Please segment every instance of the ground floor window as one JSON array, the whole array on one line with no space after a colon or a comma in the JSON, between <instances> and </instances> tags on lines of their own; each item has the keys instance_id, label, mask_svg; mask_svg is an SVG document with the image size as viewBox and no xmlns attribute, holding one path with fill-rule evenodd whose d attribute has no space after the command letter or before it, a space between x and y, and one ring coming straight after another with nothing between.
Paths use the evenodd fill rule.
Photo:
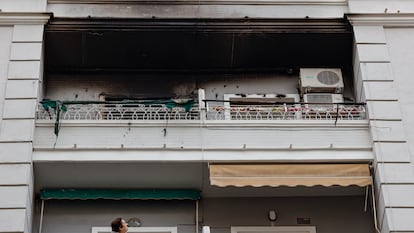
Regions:
<instances>
[{"instance_id":1,"label":"ground floor window","mask_svg":"<svg viewBox=\"0 0 414 233\"><path fill-rule=\"evenodd\" d=\"M129 227L128 230L128 232L147 233L177 233L177 227ZM91 233L111 233L111 227L92 227Z\"/></svg>"},{"instance_id":2,"label":"ground floor window","mask_svg":"<svg viewBox=\"0 0 414 233\"><path fill-rule=\"evenodd\" d=\"M231 227L231 233L316 233L316 227L314 226L273 226L269 227Z\"/></svg>"}]
</instances>

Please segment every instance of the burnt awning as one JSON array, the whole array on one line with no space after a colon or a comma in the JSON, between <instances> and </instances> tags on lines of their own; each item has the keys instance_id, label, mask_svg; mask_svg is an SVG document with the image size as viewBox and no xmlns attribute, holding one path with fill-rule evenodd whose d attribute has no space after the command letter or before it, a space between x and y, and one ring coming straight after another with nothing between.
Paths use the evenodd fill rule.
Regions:
<instances>
[{"instance_id":1,"label":"burnt awning","mask_svg":"<svg viewBox=\"0 0 414 233\"><path fill-rule=\"evenodd\" d=\"M257 187L268 186L274 187L283 186L287 186L291 187L298 186L332 186L336 185L341 186L347 186L354 185L363 187L372 184L372 179L368 164L210 164L210 184L221 187L232 186L240 187L249 186Z\"/></svg>"},{"instance_id":2,"label":"burnt awning","mask_svg":"<svg viewBox=\"0 0 414 233\"><path fill-rule=\"evenodd\" d=\"M50 73L69 72L165 72L180 71L184 72L205 71L264 71L285 68L308 67L343 67L352 63L352 47L353 39L352 28L346 19L193 19L124 19L102 18L53 18L45 28L46 54L45 61L46 71Z\"/></svg>"}]
</instances>

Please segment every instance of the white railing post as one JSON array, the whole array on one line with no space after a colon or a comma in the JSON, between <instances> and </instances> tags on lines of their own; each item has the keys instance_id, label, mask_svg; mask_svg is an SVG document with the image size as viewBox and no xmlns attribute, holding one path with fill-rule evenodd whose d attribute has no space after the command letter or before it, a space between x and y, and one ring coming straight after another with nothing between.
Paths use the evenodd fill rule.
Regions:
<instances>
[{"instance_id":1,"label":"white railing post","mask_svg":"<svg viewBox=\"0 0 414 233\"><path fill-rule=\"evenodd\" d=\"M202 88L198 89L198 103L199 107L200 121L204 123L206 119L206 115L208 110L207 107L208 106L206 102L205 101L205 93L204 89L200 89Z\"/></svg>"}]
</instances>

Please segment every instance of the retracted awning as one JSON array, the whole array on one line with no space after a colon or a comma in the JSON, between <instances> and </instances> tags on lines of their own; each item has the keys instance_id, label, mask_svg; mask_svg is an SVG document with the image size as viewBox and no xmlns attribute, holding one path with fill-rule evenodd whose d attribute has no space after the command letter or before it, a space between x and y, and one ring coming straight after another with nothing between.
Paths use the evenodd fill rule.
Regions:
<instances>
[{"instance_id":1,"label":"retracted awning","mask_svg":"<svg viewBox=\"0 0 414 233\"><path fill-rule=\"evenodd\" d=\"M200 197L200 190L184 189L176 189L172 190L162 189L141 189L137 190L105 189L43 189L40 193L41 201L42 199L39 227L38 233L42 233L42 229L45 204L45 200L50 200L54 199L63 200L94 200L98 199L121 200L160 200L194 200L196 204L196 229L198 229L198 204Z\"/></svg>"},{"instance_id":2,"label":"retracted awning","mask_svg":"<svg viewBox=\"0 0 414 233\"><path fill-rule=\"evenodd\" d=\"M66 200L79 200L102 199L118 200L127 199L154 200L196 200L200 199L200 191L196 190L179 189L177 190L150 189L140 190L129 190L107 189L42 189L39 197L43 200L59 199Z\"/></svg>"},{"instance_id":3,"label":"retracted awning","mask_svg":"<svg viewBox=\"0 0 414 233\"><path fill-rule=\"evenodd\" d=\"M291 187L298 186L335 186L333 185L344 186L356 185L362 187L370 185L372 181L368 164L210 164L210 179L211 185L215 185L220 187L233 186L239 187L250 186L256 187L269 186L273 187L282 186L287 186Z\"/></svg>"}]
</instances>

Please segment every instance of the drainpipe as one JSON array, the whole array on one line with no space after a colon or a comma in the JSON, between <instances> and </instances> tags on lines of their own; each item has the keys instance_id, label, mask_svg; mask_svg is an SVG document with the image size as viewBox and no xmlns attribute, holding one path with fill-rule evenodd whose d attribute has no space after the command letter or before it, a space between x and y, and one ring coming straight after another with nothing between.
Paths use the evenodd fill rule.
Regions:
<instances>
[{"instance_id":1,"label":"drainpipe","mask_svg":"<svg viewBox=\"0 0 414 233\"><path fill-rule=\"evenodd\" d=\"M42 233L43 216L44 214L44 200L42 200L41 205L41 210L40 217L39 228L38 233Z\"/></svg>"},{"instance_id":2,"label":"drainpipe","mask_svg":"<svg viewBox=\"0 0 414 233\"><path fill-rule=\"evenodd\" d=\"M195 222L196 220L195 227L195 233L198 233L198 229L199 217L199 202L200 201L196 200L196 215Z\"/></svg>"},{"instance_id":3,"label":"drainpipe","mask_svg":"<svg viewBox=\"0 0 414 233\"><path fill-rule=\"evenodd\" d=\"M378 227L377 216L376 204L375 199L374 185L372 184L371 183L372 199L373 210L374 224L375 230L377 233L381 233Z\"/></svg>"}]
</instances>

